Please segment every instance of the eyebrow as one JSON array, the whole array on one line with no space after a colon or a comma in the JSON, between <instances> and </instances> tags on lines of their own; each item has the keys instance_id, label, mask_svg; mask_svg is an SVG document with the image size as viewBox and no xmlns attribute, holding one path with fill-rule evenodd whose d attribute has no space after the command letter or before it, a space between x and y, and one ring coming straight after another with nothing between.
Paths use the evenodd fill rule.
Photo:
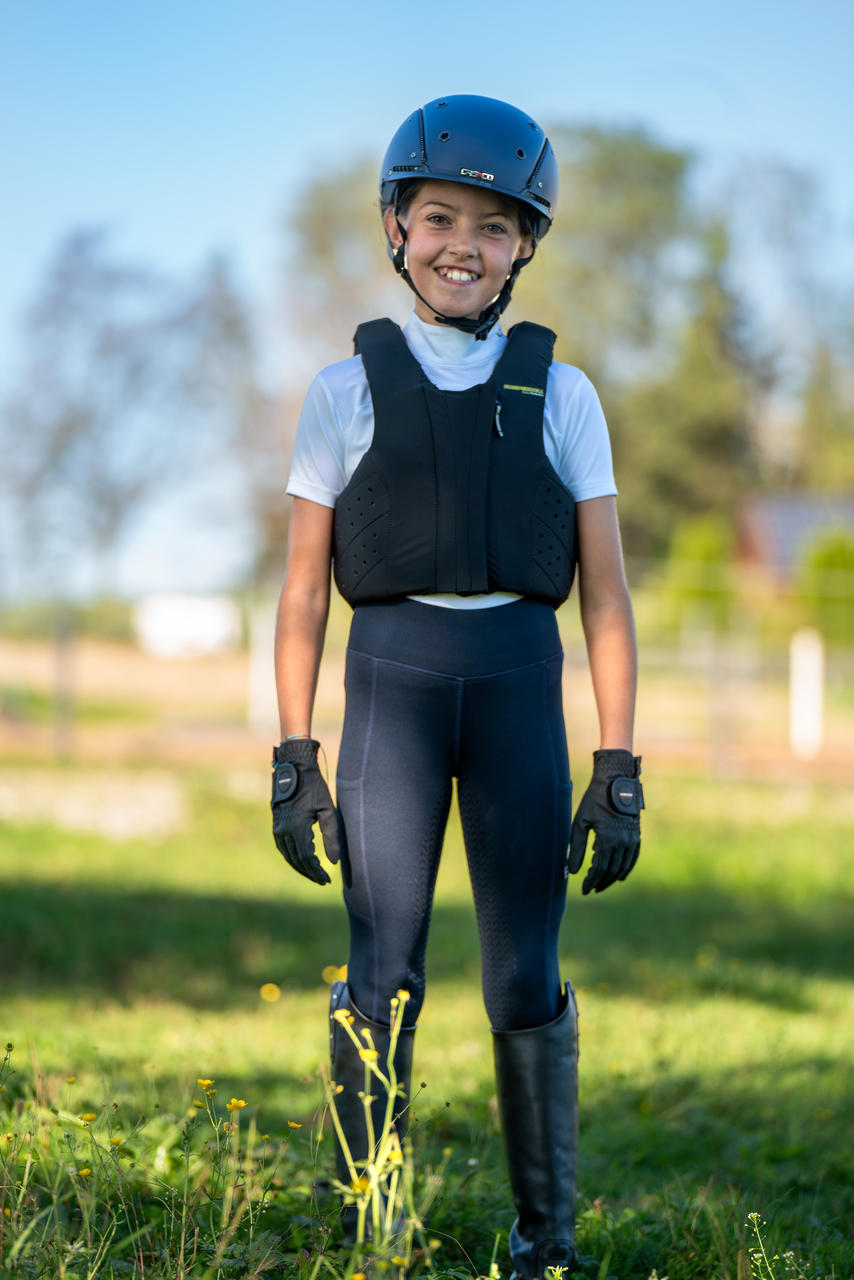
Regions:
<instances>
[{"instance_id":1,"label":"eyebrow","mask_svg":"<svg viewBox=\"0 0 854 1280\"><path fill-rule=\"evenodd\" d=\"M449 203L437 200L428 200L420 207L425 208L431 206L435 206L455 212L459 212L459 207ZM505 210L498 209L478 215L485 218L499 217L512 218L511 214Z\"/></svg>"}]
</instances>

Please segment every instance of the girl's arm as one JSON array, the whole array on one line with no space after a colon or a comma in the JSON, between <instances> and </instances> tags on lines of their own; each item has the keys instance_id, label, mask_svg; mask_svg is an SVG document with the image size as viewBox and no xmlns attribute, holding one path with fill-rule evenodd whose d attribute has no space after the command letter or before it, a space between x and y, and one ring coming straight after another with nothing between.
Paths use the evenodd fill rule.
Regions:
<instances>
[{"instance_id":1,"label":"girl's arm","mask_svg":"<svg viewBox=\"0 0 854 1280\"><path fill-rule=\"evenodd\" d=\"M297 735L310 736L312 713L329 608L334 509L297 497L294 501L289 533L287 569L278 607L275 642L275 673L282 740Z\"/></svg>"},{"instance_id":2,"label":"girl's arm","mask_svg":"<svg viewBox=\"0 0 854 1280\"><path fill-rule=\"evenodd\" d=\"M576 507L579 550L579 578L581 615L600 727L600 748L632 750L637 674L636 640L632 609L625 577L615 499L609 496L579 502Z\"/></svg>"}]
</instances>

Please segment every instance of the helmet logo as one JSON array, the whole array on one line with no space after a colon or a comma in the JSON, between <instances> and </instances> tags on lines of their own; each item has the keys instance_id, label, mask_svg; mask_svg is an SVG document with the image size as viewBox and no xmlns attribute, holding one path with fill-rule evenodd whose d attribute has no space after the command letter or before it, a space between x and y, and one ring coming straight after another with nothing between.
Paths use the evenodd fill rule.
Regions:
<instances>
[{"instance_id":1,"label":"helmet logo","mask_svg":"<svg viewBox=\"0 0 854 1280\"><path fill-rule=\"evenodd\" d=\"M495 175L488 173L465 168L461 168L460 172L460 176L472 177L486 181L493 181Z\"/></svg>"}]
</instances>

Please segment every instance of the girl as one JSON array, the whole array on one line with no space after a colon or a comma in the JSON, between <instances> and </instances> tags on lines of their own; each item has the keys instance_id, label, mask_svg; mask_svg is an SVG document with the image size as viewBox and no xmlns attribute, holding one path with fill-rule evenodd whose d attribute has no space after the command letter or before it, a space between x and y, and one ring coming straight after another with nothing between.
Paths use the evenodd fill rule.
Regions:
<instances>
[{"instance_id":1,"label":"girl","mask_svg":"<svg viewBox=\"0 0 854 1280\"><path fill-rule=\"evenodd\" d=\"M568 875L581 869L590 829L597 837L582 892L601 891L630 873L639 851L640 763L632 748L636 661L633 619L623 571L607 430L595 391L580 370L551 361L554 333L529 323L503 333L497 324L518 275L551 225L557 192L557 163L545 133L524 112L497 100L464 95L435 100L406 119L387 149L378 190L393 265L415 295L414 312L402 330L386 319L359 326L354 357L322 370L310 388L301 418L288 490L294 497L287 571L277 615L276 670L282 741L273 756L273 826L277 845L293 868L318 883L330 882L314 851L311 824L319 822L328 860L341 863L351 938L347 981L333 986L332 1002L387 1050L390 1001L401 987L410 993L394 1066L408 1098L414 1031L425 990L424 957L434 884L455 776L482 951L483 994L493 1033L498 1098L516 1211L509 1247L518 1280L540 1278L549 1266L574 1267L577 1017L572 987L560 984L558 938ZM554 612L568 594L578 565L581 612L601 730L591 781L570 828L571 790L561 699L561 648ZM337 811L318 768L311 716L328 609L331 563L339 591L354 606L345 677L346 705L337 777ZM370 1158L360 1101L364 1067L351 1040L332 1019L332 1076L343 1087L339 1111L353 1156ZM406 1100L396 1119L401 1140L406 1130Z\"/></svg>"}]
</instances>

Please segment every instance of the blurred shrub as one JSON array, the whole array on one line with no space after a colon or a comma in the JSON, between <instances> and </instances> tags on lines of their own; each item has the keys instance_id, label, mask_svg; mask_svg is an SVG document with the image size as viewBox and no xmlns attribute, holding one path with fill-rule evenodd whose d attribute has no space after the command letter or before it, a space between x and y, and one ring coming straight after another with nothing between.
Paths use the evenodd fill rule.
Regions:
<instances>
[{"instance_id":1,"label":"blurred shrub","mask_svg":"<svg viewBox=\"0 0 854 1280\"><path fill-rule=\"evenodd\" d=\"M840 529L828 531L818 536L805 547L796 570L795 581L797 596L803 611L811 623L821 631L826 643L836 646L854 647L854 531Z\"/></svg>"},{"instance_id":2,"label":"blurred shrub","mask_svg":"<svg viewBox=\"0 0 854 1280\"><path fill-rule=\"evenodd\" d=\"M671 623L679 626L687 619L692 619L720 630L728 624L734 596L732 568L733 536L731 524L726 518L711 513L681 520L674 528L664 571L664 604Z\"/></svg>"}]
</instances>

